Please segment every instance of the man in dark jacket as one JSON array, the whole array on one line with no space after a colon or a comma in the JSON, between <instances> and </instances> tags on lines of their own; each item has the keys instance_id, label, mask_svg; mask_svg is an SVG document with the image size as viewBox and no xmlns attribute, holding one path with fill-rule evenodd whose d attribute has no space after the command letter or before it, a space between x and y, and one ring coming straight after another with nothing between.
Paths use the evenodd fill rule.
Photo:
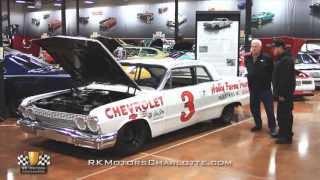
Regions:
<instances>
[{"instance_id":1,"label":"man in dark jacket","mask_svg":"<svg viewBox=\"0 0 320 180\"><path fill-rule=\"evenodd\" d=\"M4 84L4 70L3 72L4 66L3 68L4 64L3 59L2 60L0 56L0 122L4 120L5 118L5 112L6 114L5 107L6 109L5 104L5 94L4 89L5 91Z\"/></svg>"},{"instance_id":2,"label":"man in dark jacket","mask_svg":"<svg viewBox=\"0 0 320 180\"><path fill-rule=\"evenodd\" d=\"M295 90L295 82L296 84L295 75L294 62L292 57L290 53L286 51L285 47L285 43L281 40L275 40L273 43L274 50L274 55L277 56L277 62L276 60L273 76L273 85L274 95L278 102L277 115L277 119L279 126L279 132L277 138L276 144L291 144L292 140L293 132L292 133L293 117L292 111L293 109L293 94Z\"/></svg>"},{"instance_id":3,"label":"man in dark jacket","mask_svg":"<svg viewBox=\"0 0 320 180\"><path fill-rule=\"evenodd\" d=\"M268 125L270 132L270 136L277 136L276 127L276 123L274 113L273 98L271 89L271 85L273 69L273 62L271 58L267 55L262 53L262 43L259 39L254 39L251 43L251 53L246 59L245 63L248 73L247 75L250 93L250 108L255 122L255 126L250 130L253 132L262 130L262 125L260 105L261 101L263 102L266 112L268 120Z\"/></svg>"},{"instance_id":4,"label":"man in dark jacket","mask_svg":"<svg viewBox=\"0 0 320 180\"><path fill-rule=\"evenodd\" d=\"M178 51L192 51L193 44L186 41L184 39L182 36L178 36L175 44L173 47L173 50Z\"/></svg>"}]
</instances>

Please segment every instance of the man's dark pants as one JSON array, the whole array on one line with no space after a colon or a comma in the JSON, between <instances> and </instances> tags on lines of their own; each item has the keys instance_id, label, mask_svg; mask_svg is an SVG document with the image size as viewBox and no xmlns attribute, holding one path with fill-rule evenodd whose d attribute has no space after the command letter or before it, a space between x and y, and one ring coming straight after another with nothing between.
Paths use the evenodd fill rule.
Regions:
<instances>
[{"instance_id":1,"label":"man's dark pants","mask_svg":"<svg viewBox=\"0 0 320 180\"><path fill-rule=\"evenodd\" d=\"M280 101L278 102L277 113L277 119L279 127L279 136L280 138L291 139L293 135L292 129L293 121L293 116L292 112L293 108L293 98L288 98L284 101Z\"/></svg>"},{"instance_id":2,"label":"man's dark pants","mask_svg":"<svg viewBox=\"0 0 320 180\"><path fill-rule=\"evenodd\" d=\"M260 105L261 101L263 102L267 116L268 120L268 126L270 130L274 130L276 127L276 123L274 113L274 108L272 91L270 90L250 90L250 108L255 121L256 127L260 128L262 127L261 110Z\"/></svg>"},{"instance_id":3,"label":"man's dark pants","mask_svg":"<svg viewBox=\"0 0 320 180\"><path fill-rule=\"evenodd\" d=\"M6 114L5 100L4 87L4 81L3 77L0 77L0 122L2 118L5 118Z\"/></svg>"}]
</instances>

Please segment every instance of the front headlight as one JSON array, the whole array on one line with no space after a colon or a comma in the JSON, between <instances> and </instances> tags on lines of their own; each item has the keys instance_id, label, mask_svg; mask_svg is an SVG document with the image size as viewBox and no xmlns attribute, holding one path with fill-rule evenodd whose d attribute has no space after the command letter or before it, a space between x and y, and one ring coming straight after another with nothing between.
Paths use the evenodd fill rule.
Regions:
<instances>
[{"instance_id":1,"label":"front headlight","mask_svg":"<svg viewBox=\"0 0 320 180\"><path fill-rule=\"evenodd\" d=\"M32 109L28 108L26 110L27 114L27 118L32 119L30 120L35 120L36 118L34 114Z\"/></svg>"},{"instance_id":2,"label":"front headlight","mask_svg":"<svg viewBox=\"0 0 320 180\"><path fill-rule=\"evenodd\" d=\"M32 120L35 120L36 118L34 114L33 113L32 109L27 107L28 108L22 107L24 106L19 106L18 110L24 118L28 118Z\"/></svg>"},{"instance_id":3,"label":"front headlight","mask_svg":"<svg viewBox=\"0 0 320 180\"><path fill-rule=\"evenodd\" d=\"M81 118L76 118L74 121L75 124L78 129L83 131L87 129L87 127L85 119Z\"/></svg>"},{"instance_id":4,"label":"front headlight","mask_svg":"<svg viewBox=\"0 0 320 180\"><path fill-rule=\"evenodd\" d=\"M19 113L24 117L26 117L24 115L25 111L25 107L24 107L20 105L17 110L18 110Z\"/></svg>"},{"instance_id":5,"label":"front headlight","mask_svg":"<svg viewBox=\"0 0 320 180\"><path fill-rule=\"evenodd\" d=\"M86 123L88 128L91 132L96 133L100 130L100 128L98 124L98 119L95 117L91 117L87 119Z\"/></svg>"}]
</instances>

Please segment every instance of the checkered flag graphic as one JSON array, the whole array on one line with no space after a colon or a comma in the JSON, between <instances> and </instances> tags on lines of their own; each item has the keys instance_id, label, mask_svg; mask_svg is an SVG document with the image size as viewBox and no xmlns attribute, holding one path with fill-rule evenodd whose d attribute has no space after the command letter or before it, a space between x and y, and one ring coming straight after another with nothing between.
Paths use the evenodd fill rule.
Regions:
<instances>
[{"instance_id":1,"label":"checkered flag graphic","mask_svg":"<svg viewBox=\"0 0 320 180\"><path fill-rule=\"evenodd\" d=\"M17 157L18 161L18 165L23 166L25 166L29 165L29 159L27 155L20 155Z\"/></svg>"},{"instance_id":2,"label":"checkered flag graphic","mask_svg":"<svg viewBox=\"0 0 320 180\"><path fill-rule=\"evenodd\" d=\"M51 159L49 155L47 154L42 154L39 156L39 160L37 165L40 166L49 166L51 163Z\"/></svg>"}]
</instances>

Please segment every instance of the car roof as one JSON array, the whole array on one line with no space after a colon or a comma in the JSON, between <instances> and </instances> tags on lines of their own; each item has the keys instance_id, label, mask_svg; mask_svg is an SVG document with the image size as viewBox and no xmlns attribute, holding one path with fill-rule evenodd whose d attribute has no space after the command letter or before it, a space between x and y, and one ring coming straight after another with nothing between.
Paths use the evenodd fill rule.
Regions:
<instances>
[{"instance_id":1,"label":"car roof","mask_svg":"<svg viewBox=\"0 0 320 180\"><path fill-rule=\"evenodd\" d=\"M149 65L160 66L164 67L169 70L172 69L181 67L194 66L204 66L216 80L221 79L221 76L216 72L215 67L211 64L213 63L208 63L204 61L198 60L176 60L171 58L168 58L164 59L147 59L149 60L138 59L126 60L120 61L120 63L137 64Z\"/></svg>"},{"instance_id":2,"label":"car roof","mask_svg":"<svg viewBox=\"0 0 320 180\"><path fill-rule=\"evenodd\" d=\"M201 62L197 60L176 60L169 58L166 59L164 59L158 60L160 59L143 60L139 59L127 60L121 61L121 63L138 64L153 65L154 65L166 67L168 69L176 68L177 67L181 67L199 65L205 65Z\"/></svg>"}]
</instances>

